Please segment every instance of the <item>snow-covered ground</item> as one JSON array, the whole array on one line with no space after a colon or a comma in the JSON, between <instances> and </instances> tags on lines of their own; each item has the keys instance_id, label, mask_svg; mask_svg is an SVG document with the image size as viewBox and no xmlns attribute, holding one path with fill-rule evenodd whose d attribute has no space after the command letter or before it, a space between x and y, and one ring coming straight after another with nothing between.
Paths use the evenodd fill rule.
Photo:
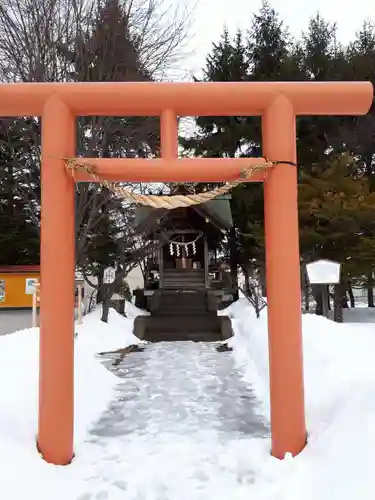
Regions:
<instances>
[{"instance_id":1,"label":"snow-covered ground","mask_svg":"<svg viewBox=\"0 0 375 500\"><path fill-rule=\"evenodd\" d=\"M318 498L322 500L347 500L357 498L363 500L374 498L375 478L372 465L372 457L375 444L375 371L374 355L375 349L375 323L366 321L373 316L373 311L366 308L359 308L352 316L355 323L337 324L324 318L308 314L303 316L303 335L306 411L309 440L307 447L298 457L281 462L273 459L268 460L258 482L261 494L255 498L271 500L310 500ZM231 342L235 349L236 360L244 370L245 379L253 384L258 398L262 401L265 416L269 418L268 379L268 342L265 334L267 327L267 312L263 311L260 319L256 322L252 309L243 298L231 307L236 334Z\"/></svg>"},{"instance_id":2,"label":"snow-covered ground","mask_svg":"<svg viewBox=\"0 0 375 500\"><path fill-rule=\"evenodd\" d=\"M0 404L0 465L1 473L0 493L1 497L8 500L24 500L28 498L37 498L41 500L61 499L76 500L75 491L79 491L80 483L76 478L77 472L75 467L56 467L46 464L39 456L35 446L37 427L38 353L38 342L39 330L35 328L20 331L0 338ZM100 311L98 310L84 318L84 324L75 328L78 333L75 342L75 446L78 457L81 446L87 436L87 430L93 426L114 396L118 380L95 357L96 353L115 349L139 342L132 334L132 321L118 315L114 310L110 310L109 325L100 322ZM130 305L130 316L135 311Z\"/></svg>"},{"instance_id":3,"label":"snow-covered ground","mask_svg":"<svg viewBox=\"0 0 375 500\"><path fill-rule=\"evenodd\" d=\"M244 298L229 308L235 328L235 336L231 341L233 352L217 353L214 347L203 344L159 344L145 347L143 352L126 355L120 364L108 370L95 353L113 351L139 341L131 334L132 318L140 312L127 304L128 319L111 310L108 324L100 323L100 310L90 314L77 329L75 365L76 394L75 423L75 461L68 467L55 467L42 462L35 448L37 416L38 329L31 329L0 337L0 437L1 497L7 500L24 500L31 497L40 500L199 500L239 500L251 498L258 500L333 500L372 499L375 486L372 458L375 441L375 322L366 308L356 311L354 322L340 325L313 315L303 316L306 404L309 444L297 458L279 461L269 456L268 415L268 373L267 312L263 311L259 321ZM107 366L111 364L112 355L107 357Z\"/></svg>"},{"instance_id":4,"label":"snow-covered ground","mask_svg":"<svg viewBox=\"0 0 375 500\"><path fill-rule=\"evenodd\" d=\"M267 448L265 444L269 437L269 429L263 423L251 385L246 383L235 365L231 352L218 353L214 344L185 342L148 345L144 352L128 354L116 368L117 375L122 379L113 402L93 429L76 462L80 469L86 473L82 487L84 491L82 498L96 498L99 493L106 499L166 499L170 500L189 499L234 498L247 500L249 491L262 467L262 459L267 459Z\"/></svg>"}]
</instances>

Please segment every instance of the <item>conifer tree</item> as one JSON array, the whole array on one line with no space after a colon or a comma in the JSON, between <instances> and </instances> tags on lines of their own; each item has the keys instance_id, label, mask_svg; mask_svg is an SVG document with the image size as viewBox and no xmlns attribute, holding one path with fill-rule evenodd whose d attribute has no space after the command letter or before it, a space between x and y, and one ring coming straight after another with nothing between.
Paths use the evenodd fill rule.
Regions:
<instances>
[{"instance_id":1,"label":"conifer tree","mask_svg":"<svg viewBox=\"0 0 375 500\"><path fill-rule=\"evenodd\" d=\"M340 132L342 140L357 157L361 159L364 171L369 181L371 191L375 190L375 148L373 139L375 132L375 107L373 103L369 112L366 116L356 117L346 117L342 121ZM348 62L348 68L347 79L352 80L367 80L375 84L375 26L371 23L365 22L357 34L353 42L349 44L346 55ZM373 290L375 285L373 260L368 260L369 267L366 274L365 284L368 291L368 306L375 307L374 295ZM375 232L368 226L363 237L363 241L369 241L375 238Z\"/></svg>"},{"instance_id":2,"label":"conifer tree","mask_svg":"<svg viewBox=\"0 0 375 500\"><path fill-rule=\"evenodd\" d=\"M314 260L320 258L327 258L343 263L344 276L348 279L354 279L364 274L373 257L375 250L375 239L365 237L365 229L373 229L375 225L375 193L371 191L367 176L362 172L358 171L357 163L347 154L333 154L326 161L324 168L314 168L311 173L303 173L299 193L300 232L301 248L305 260Z\"/></svg>"},{"instance_id":3,"label":"conifer tree","mask_svg":"<svg viewBox=\"0 0 375 500\"><path fill-rule=\"evenodd\" d=\"M249 80L256 81L289 80L289 75L285 69L289 69L288 63L291 41L288 30L284 27L284 23L280 19L279 15L267 0L264 0L258 13L254 14L248 35L247 54L251 70L249 76Z\"/></svg>"},{"instance_id":4,"label":"conifer tree","mask_svg":"<svg viewBox=\"0 0 375 500\"><path fill-rule=\"evenodd\" d=\"M191 151L198 156L221 157L228 156L233 158L241 147L244 135L245 120L240 117L197 117L195 122L197 130L193 137L187 138L181 138L181 142L186 150ZM248 63L246 57L246 50L241 32L237 33L235 40L231 39L227 30L224 30L218 43L214 43L212 47L212 52L206 57L206 66L203 71L204 77L204 81L211 82L240 81L246 80L248 71Z\"/></svg>"},{"instance_id":5,"label":"conifer tree","mask_svg":"<svg viewBox=\"0 0 375 500\"><path fill-rule=\"evenodd\" d=\"M22 172L26 162L24 129L25 125L23 119L3 119L0 123L0 264L4 265L27 264L34 264L39 262L39 237L38 216L34 212L37 208L33 206L27 195L22 195L30 189L34 189L38 197L39 179L35 185L31 183L33 181L30 177L30 185L25 187Z\"/></svg>"},{"instance_id":6,"label":"conifer tree","mask_svg":"<svg viewBox=\"0 0 375 500\"><path fill-rule=\"evenodd\" d=\"M324 81L345 80L348 66L344 48L338 41L336 24L325 21L319 13L310 20L307 30L302 33L301 39L296 46L300 56L299 61L300 70L304 80L315 81ZM339 132L342 121L342 117L309 116L307 117L299 117L297 121L298 146L298 160L303 169L308 170L313 164L324 163L326 150L333 147L336 151L343 150Z\"/></svg>"},{"instance_id":7,"label":"conifer tree","mask_svg":"<svg viewBox=\"0 0 375 500\"><path fill-rule=\"evenodd\" d=\"M298 67L294 59L290 59L288 54L291 44L288 32L274 9L265 0L260 10L250 21L250 29L246 35L238 31L233 41L226 29L218 43L213 45L211 54L207 57L204 77L206 81L258 81L295 79ZM196 121L197 131L193 137L180 141L187 150L199 156L243 156L261 156L260 117L198 117ZM264 253L261 239L254 238L252 231L253 225L263 224L263 191L261 185L249 183L233 190L231 203L236 232L239 262L243 266L247 266L249 262L257 261L258 265L263 265Z\"/></svg>"}]
</instances>

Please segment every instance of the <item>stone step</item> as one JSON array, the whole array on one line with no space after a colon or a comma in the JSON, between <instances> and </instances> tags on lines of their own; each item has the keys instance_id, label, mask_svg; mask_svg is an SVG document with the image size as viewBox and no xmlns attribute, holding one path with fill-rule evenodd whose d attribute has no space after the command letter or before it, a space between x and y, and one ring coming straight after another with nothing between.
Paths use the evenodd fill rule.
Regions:
<instances>
[{"instance_id":1,"label":"stone step","mask_svg":"<svg viewBox=\"0 0 375 500\"><path fill-rule=\"evenodd\" d=\"M205 287L204 283L195 283L189 282L191 283L185 283L181 284L175 283L163 283L163 287L162 290L168 289L171 290L175 290L177 291L181 289L188 290L195 290L200 291L198 290L204 291Z\"/></svg>"},{"instance_id":2,"label":"stone step","mask_svg":"<svg viewBox=\"0 0 375 500\"><path fill-rule=\"evenodd\" d=\"M195 332L199 331L216 332L216 331L220 332L221 324L220 316L206 314L202 315L185 315L163 316L150 316L147 326L147 331L168 332Z\"/></svg>"},{"instance_id":3,"label":"stone step","mask_svg":"<svg viewBox=\"0 0 375 500\"><path fill-rule=\"evenodd\" d=\"M203 299L200 301L194 299L190 299L183 297L182 297L178 300L163 300L160 302L160 306L182 308L189 308L196 309L194 308L201 309L207 306L207 300Z\"/></svg>"},{"instance_id":4,"label":"stone step","mask_svg":"<svg viewBox=\"0 0 375 500\"><path fill-rule=\"evenodd\" d=\"M193 291L194 292L188 292L184 290L179 290L178 292L174 291L169 291L167 290L163 292L163 296L168 297L179 297L182 295L188 297L201 297L206 295L206 293L201 291L197 292Z\"/></svg>"},{"instance_id":5,"label":"stone step","mask_svg":"<svg viewBox=\"0 0 375 500\"><path fill-rule=\"evenodd\" d=\"M166 307L170 306L173 307L177 306L186 307L193 307L202 308L206 307L207 301L207 297L189 297L183 296L172 298L162 296L160 302L161 307L167 306Z\"/></svg>"},{"instance_id":6,"label":"stone step","mask_svg":"<svg viewBox=\"0 0 375 500\"><path fill-rule=\"evenodd\" d=\"M191 278L183 278L179 277L175 279L171 278L165 278L164 276L163 280L163 284L169 283L172 284L178 284L185 285L189 283L198 284L203 284L205 283L204 279L200 280L201 279Z\"/></svg>"},{"instance_id":7,"label":"stone step","mask_svg":"<svg viewBox=\"0 0 375 500\"><path fill-rule=\"evenodd\" d=\"M204 275L204 270L180 269L164 269L164 273L167 274L189 274L200 275Z\"/></svg>"},{"instance_id":8,"label":"stone step","mask_svg":"<svg viewBox=\"0 0 375 500\"><path fill-rule=\"evenodd\" d=\"M192 283L194 282L181 283L165 282L167 283L163 283L163 289L178 290L182 289L187 290L191 289L204 291L205 287L204 283Z\"/></svg>"},{"instance_id":9,"label":"stone step","mask_svg":"<svg viewBox=\"0 0 375 500\"><path fill-rule=\"evenodd\" d=\"M212 313L216 314L216 307L213 306L206 291L179 292L171 290L162 290L158 302L152 310L152 314L158 316L162 315L165 316L169 315L173 316L180 315L192 316L206 314L212 315Z\"/></svg>"},{"instance_id":10,"label":"stone step","mask_svg":"<svg viewBox=\"0 0 375 500\"><path fill-rule=\"evenodd\" d=\"M175 285L173 286L179 285L181 289L185 288L189 285L193 285L197 286L198 285L205 286L205 282L203 280L201 281L195 280L197 281L191 280L175 280L164 279L163 281L163 285Z\"/></svg>"},{"instance_id":11,"label":"stone step","mask_svg":"<svg viewBox=\"0 0 375 500\"><path fill-rule=\"evenodd\" d=\"M213 332L190 332L186 333L166 332L146 332L144 339L149 342L181 342L185 341L202 342L217 342L222 341L222 337L221 333Z\"/></svg>"},{"instance_id":12,"label":"stone step","mask_svg":"<svg viewBox=\"0 0 375 500\"><path fill-rule=\"evenodd\" d=\"M204 293L196 294L180 294L176 293L173 295L166 295L162 294L160 300L164 303L179 303L183 302L185 303L196 304L203 303L207 301L207 297Z\"/></svg>"},{"instance_id":13,"label":"stone step","mask_svg":"<svg viewBox=\"0 0 375 500\"><path fill-rule=\"evenodd\" d=\"M199 271L181 270L166 270L163 274L163 282L164 286L171 284L177 284L181 286L189 284L197 284L201 283L204 284L205 280L204 272Z\"/></svg>"},{"instance_id":14,"label":"stone step","mask_svg":"<svg viewBox=\"0 0 375 500\"><path fill-rule=\"evenodd\" d=\"M200 280L204 279L204 274L192 272L187 272L189 273L165 273L163 274L165 278L170 279L187 279Z\"/></svg>"},{"instance_id":15,"label":"stone step","mask_svg":"<svg viewBox=\"0 0 375 500\"><path fill-rule=\"evenodd\" d=\"M168 339L173 340L186 340L205 341L226 340L232 336L231 322L229 317L205 314L203 315L197 315L189 316L185 315L177 316L139 316L135 318L133 332L138 338L155 342Z\"/></svg>"},{"instance_id":16,"label":"stone step","mask_svg":"<svg viewBox=\"0 0 375 500\"><path fill-rule=\"evenodd\" d=\"M184 302L184 298L181 298L179 302L177 300L176 302L172 301L164 302L166 301L161 301L159 307L162 308L168 308L175 309L173 308L181 309L206 310L207 306L207 301L203 301L200 303L189 301Z\"/></svg>"},{"instance_id":17,"label":"stone step","mask_svg":"<svg viewBox=\"0 0 375 500\"><path fill-rule=\"evenodd\" d=\"M182 289L186 288L192 285L197 286L202 285L204 288L205 284L204 280L182 280L180 279L176 280L164 279L163 282L163 286L179 286L181 290Z\"/></svg>"},{"instance_id":18,"label":"stone step","mask_svg":"<svg viewBox=\"0 0 375 500\"><path fill-rule=\"evenodd\" d=\"M161 309L161 308L151 314L156 317L163 316L163 317L170 316L176 316L180 317L187 316L191 317L202 316L206 316L215 317L217 312L210 312L206 310L186 309L172 309L174 308L166 309Z\"/></svg>"},{"instance_id":19,"label":"stone step","mask_svg":"<svg viewBox=\"0 0 375 500\"><path fill-rule=\"evenodd\" d=\"M193 271L164 271L164 276L169 277L193 277L199 279L204 278L204 274L203 272Z\"/></svg>"},{"instance_id":20,"label":"stone step","mask_svg":"<svg viewBox=\"0 0 375 500\"><path fill-rule=\"evenodd\" d=\"M163 301L163 300L159 303L159 307L182 308L201 309L201 310L205 309L207 305L207 301L205 300L204 300L199 303L195 301L193 301L187 300L181 297L182 298L178 301Z\"/></svg>"},{"instance_id":21,"label":"stone step","mask_svg":"<svg viewBox=\"0 0 375 500\"><path fill-rule=\"evenodd\" d=\"M207 294L204 292L187 292L168 290L162 289L155 297L152 303L151 311L152 315L159 316L174 316L179 315L192 316L206 314L210 313L209 308L209 303Z\"/></svg>"},{"instance_id":22,"label":"stone step","mask_svg":"<svg viewBox=\"0 0 375 500\"><path fill-rule=\"evenodd\" d=\"M198 299L200 298L190 298L183 296L179 297L173 298L166 298L162 297L160 301L160 305L167 306L177 306L181 305L184 306L201 307L205 306L207 302L207 298L205 297Z\"/></svg>"}]
</instances>

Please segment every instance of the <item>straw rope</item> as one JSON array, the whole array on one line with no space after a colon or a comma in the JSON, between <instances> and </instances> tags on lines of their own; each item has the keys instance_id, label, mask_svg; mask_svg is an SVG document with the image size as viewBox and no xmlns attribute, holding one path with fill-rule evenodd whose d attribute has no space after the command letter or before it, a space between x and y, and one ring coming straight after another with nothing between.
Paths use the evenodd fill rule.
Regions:
<instances>
[{"instance_id":1,"label":"straw rope","mask_svg":"<svg viewBox=\"0 0 375 500\"><path fill-rule=\"evenodd\" d=\"M155 208L173 209L201 204L214 199L219 196L227 193L234 188L249 180L253 176L278 164L283 164L296 165L288 161L269 161L265 158L265 163L256 164L244 169L240 174L240 178L236 180L228 182L224 185L207 192L197 194L175 195L145 195L133 192L117 183L106 180L102 178L96 173L95 166L83 161L79 162L73 158L64 158L67 170L75 178L76 171L81 171L91 176L91 178L120 198L122 198L134 203Z\"/></svg>"},{"instance_id":2,"label":"straw rope","mask_svg":"<svg viewBox=\"0 0 375 500\"><path fill-rule=\"evenodd\" d=\"M171 243L178 246L184 247L187 245L191 245L197 243L198 240L202 237L204 233L201 231L199 232L197 237L191 240L187 241L179 241L175 239L169 238L165 230L162 233L163 238L169 243L171 244ZM182 235L178 235L178 237L180 236Z\"/></svg>"}]
</instances>

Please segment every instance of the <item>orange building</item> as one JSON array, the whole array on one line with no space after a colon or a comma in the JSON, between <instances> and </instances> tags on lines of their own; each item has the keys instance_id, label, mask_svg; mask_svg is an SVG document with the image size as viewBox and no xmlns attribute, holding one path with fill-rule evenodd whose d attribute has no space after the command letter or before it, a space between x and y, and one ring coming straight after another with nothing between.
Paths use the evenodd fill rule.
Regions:
<instances>
[{"instance_id":1,"label":"orange building","mask_svg":"<svg viewBox=\"0 0 375 500\"><path fill-rule=\"evenodd\" d=\"M40 279L40 265L20 265L18 266L0 266L0 309L11 308L32 308L32 300L35 280L36 281Z\"/></svg>"}]
</instances>

